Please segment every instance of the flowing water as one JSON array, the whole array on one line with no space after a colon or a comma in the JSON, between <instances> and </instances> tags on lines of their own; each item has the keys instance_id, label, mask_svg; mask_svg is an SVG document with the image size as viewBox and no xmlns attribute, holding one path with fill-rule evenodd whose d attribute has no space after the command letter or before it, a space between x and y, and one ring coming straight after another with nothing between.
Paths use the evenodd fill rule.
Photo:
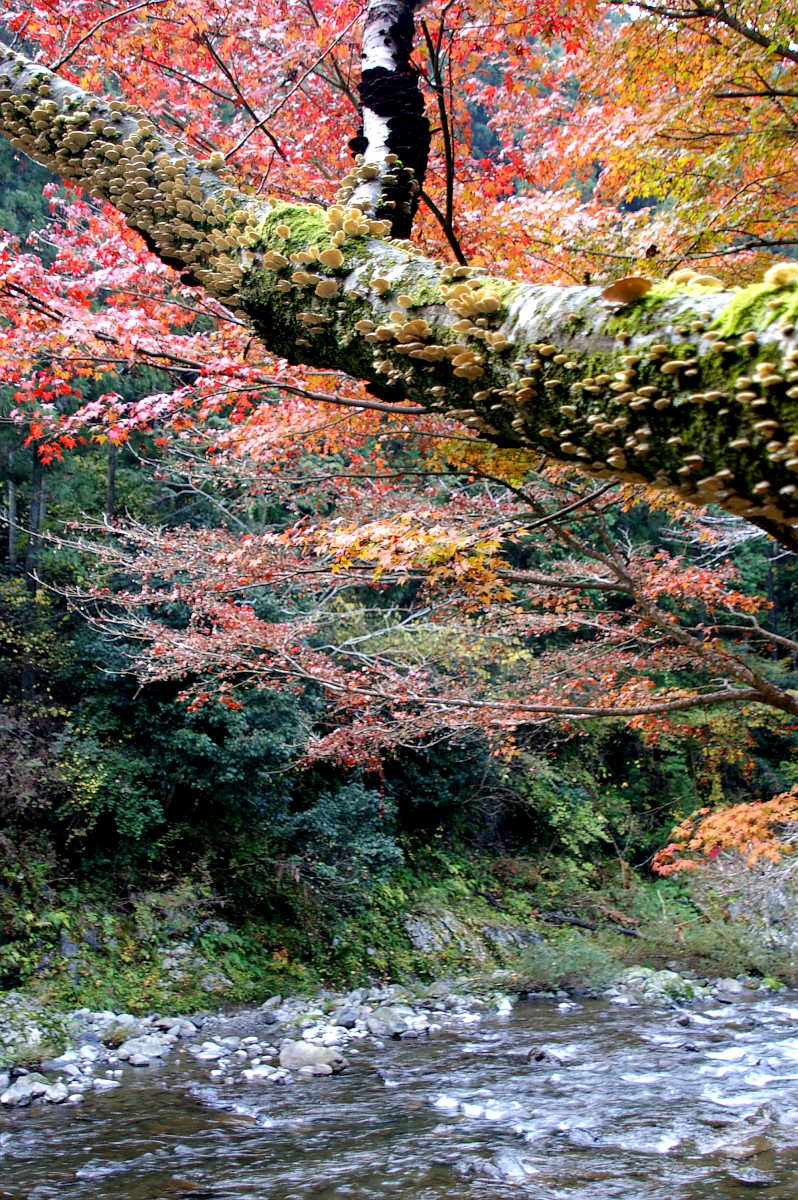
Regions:
<instances>
[{"instance_id":1,"label":"flowing water","mask_svg":"<svg viewBox=\"0 0 798 1200\"><path fill-rule=\"evenodd\" d=\"M208 1067L178 1053L158 1069L127 1069L122 1087L111 1092L90 1094L81 1108L48 1106L0 1113L0 1197L4 1200L390 1200L552 1200L737 1200L756 1193L774 1200L798 1198L798 999L776 997L758 1002L665 1011L593 1001L558 1005L554 1000L520 1003L509 1016L490 1015L479 1022L432 1034L429 1040L393 1042L380 1049L365 1041L346 1051L351 1066L345 1074L286 1086L223 1083L209 1078ZM538 1063L526 1060L532 1046L547 1052Z\"/></svg>"}]
</instances>

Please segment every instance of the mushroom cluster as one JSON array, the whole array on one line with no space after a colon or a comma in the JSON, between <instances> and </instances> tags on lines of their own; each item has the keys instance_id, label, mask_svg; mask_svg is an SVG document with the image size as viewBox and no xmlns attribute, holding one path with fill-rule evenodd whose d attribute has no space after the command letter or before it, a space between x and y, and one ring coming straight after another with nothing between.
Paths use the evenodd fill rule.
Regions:
<instances>
[{"instance_id":1,"label":"mushroom cluster","mask_svg":"<svg viewBox=\"0 0 798 1200\"><path fill-rule=\"evenodd\" d=\"M793 314L798 311L798 263L775 264L748 293L718 296L720 281L685 268L668 279L685 290L670 300L636 284L637 299L624 292L609 309L599 288L535 289L491 277L481 268L430 263L391 237L392 221L374 215L348 192L372 178L375 164L359 161L332 206L270 204L243 196L218 176L225 159L218 151L199 163L169 144L146 117L121 101L97 99L10 51L0 51L0 115L15 145L121 210L159 256L269 333L271 347L290 355L297 345L304 361L351 369L379 387L457 419L503 445L534 446L603 478L614 474L649 481L749 516L791 520L798 511L798 357ZM402 172L399 162L389 163L388 177Z\"/></svg>"}]
</instances>

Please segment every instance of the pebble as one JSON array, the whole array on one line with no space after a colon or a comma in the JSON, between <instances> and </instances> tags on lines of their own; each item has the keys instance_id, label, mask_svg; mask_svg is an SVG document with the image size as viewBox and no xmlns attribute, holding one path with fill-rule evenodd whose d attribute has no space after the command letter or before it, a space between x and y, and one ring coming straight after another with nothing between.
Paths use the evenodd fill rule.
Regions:
<instances>
[{"instance_id":1,"label":"pebble","mask_svg":"<svg viewBox=\"0 0 798 1200\"><path fill-rule=\"evenodd\" d=\"M190 1046L189 1051L193 1056L200 1061L216 1061L225 1057L226 1051L225 1047L211 1041L207 1041L198 1046Z\"/></svg>"},{"instance_id":2,"label":"pebble","mask_svg":"<svg viewBox=\"0 0 798 1200\"><path fill-rule=\"evenodd\" d=\"M274 1068L264 1064L260 1064L247 1069L242 1072L242 1078L250 1082L255 1082L263 1080L270 1080L275 1073Z\"/></svg>"}]
</instances>

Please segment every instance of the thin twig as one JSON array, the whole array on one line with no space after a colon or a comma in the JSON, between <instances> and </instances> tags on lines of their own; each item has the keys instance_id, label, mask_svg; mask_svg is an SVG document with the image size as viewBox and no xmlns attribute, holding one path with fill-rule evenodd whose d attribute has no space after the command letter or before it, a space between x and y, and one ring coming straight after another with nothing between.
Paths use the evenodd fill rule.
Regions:
<instances>
[{"instance_id":1,"label":"thin twig","mask_svg":"<svg viewBox=\"0 0 798 1200\"><path fill-rule=\"evenodd\" d=\"M143 8L165 4L167 0L142 0L142 2L129 7L123 10L115 12L97 22L73 47L68 53L63 56L50 68L53 72L57 72L78 50L88 40L102 27L110 22Z\"/></svg>"}]
</instances>

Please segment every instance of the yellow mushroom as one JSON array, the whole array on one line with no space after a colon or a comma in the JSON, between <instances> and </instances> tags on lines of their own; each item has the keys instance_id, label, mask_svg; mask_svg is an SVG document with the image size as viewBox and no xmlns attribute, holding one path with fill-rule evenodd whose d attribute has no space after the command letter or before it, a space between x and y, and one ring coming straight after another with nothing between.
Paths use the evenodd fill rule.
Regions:
<instances>
[{"instance_id":1,"label":"yellow mushroom","mask_svg":"<svg viewBox=\"0 0 798 1200\"><path fill-rule=\"evenodd\" d=\"M341 250L336 246L330 246L319 253L318 257L320 262L325 266L332 269L340 268L343 264L344 260L344 256Z\"/></svg>"},{"instance_id":2,"label":"yellow mushroom","mask_svg":"<svg viewBox=\"0 0 798 1200\"><path fill-rule=\"evenodd\" d=\"M763 277L763 282L770 285L781 286L795 282L798 278L798 263L794 262L783 262L772 265L766 272Z\"/></svg>"},{"instance_id":3,"label":"yellow mushroom","mask_svg":"<svg viewBox=\"0 0 798 1200\"><path fill-rule=\"evenodd\" d=\"M334 279L322 279L316 284L315 291L316 295L323 299L328 299L336 296L339 290L339 285Z\"/></svg>"}]
</instances>

